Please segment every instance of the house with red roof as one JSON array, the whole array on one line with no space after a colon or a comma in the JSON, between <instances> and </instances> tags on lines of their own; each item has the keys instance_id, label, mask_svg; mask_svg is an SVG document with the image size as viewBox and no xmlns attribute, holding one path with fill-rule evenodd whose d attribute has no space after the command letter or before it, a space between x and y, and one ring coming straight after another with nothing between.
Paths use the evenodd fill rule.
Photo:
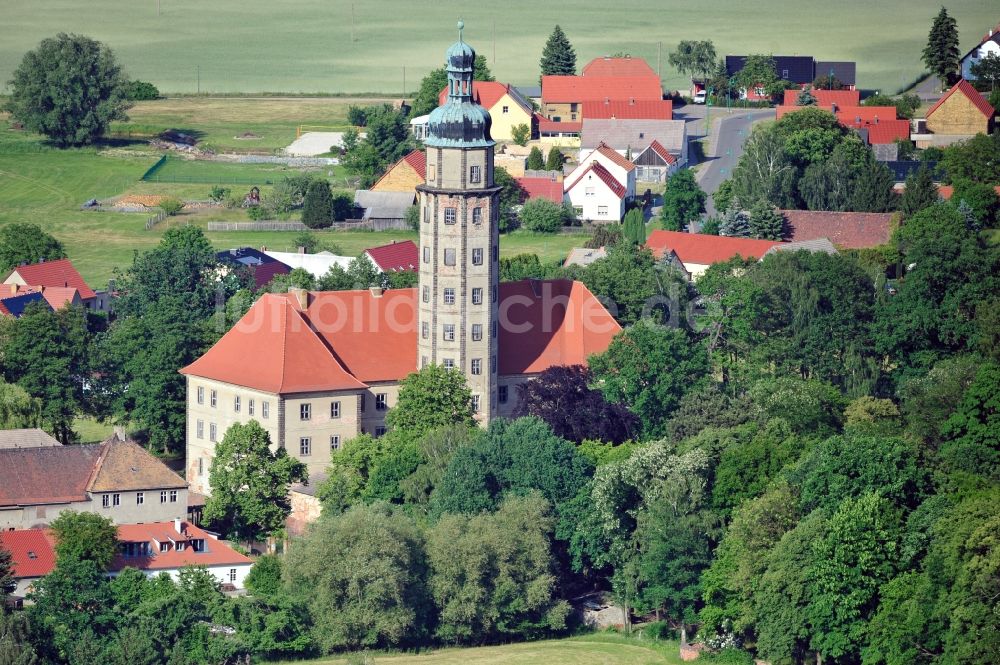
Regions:
<instances>
[{"instance_id":1,"label":"house with red roof","mask_svg":"<svg viewBox=\"0 0 1000 665\"><path fill-rule=\"evenodd\" d=\"M746 259L760 259L773 247L781 243L773 241L659 230L654 230L647 239L646 246L657 259L676 257L694 280L700 277L712 264L724 262L739 256Z\"/></svg>"},{"instance_id":2,"label":"house with red roof","mask_svg":"<svg viewBox=\"0 0 1000 665\"><path fill-rule=\"evenodd\" d=\"M20 318L29 306L39 304L48 309L53 309L41 293L36 290L16 295L0 298L0 316L12 318Z\"/></svg>"},{"instance_id":3,"label":"house with red roof","mask_svg":"<svg viewBox=\"0 0 1000 665\"><path fill-rule=\"evenodd\" d=\"M34 264L17 266L8 273L2 283L8 285L31 287L40 292L47 288L75 289L83 305L92 309L98 309L98 298L94 291L85 281L69 259L63 259L44 261Z\"/></svg>"},{"instance_id":4,"label":"house with red roof","mask_svg":"<svg viewBox=\"0 0 1000 665\"><path fill-rule=\"evenodd\" d=\"M622 219L629 203L634 199L636 188L636 166L622 155L607 145L602 143L582 156L579 164L564 180L564 199L575 208L578 219L599 223L617 222Z\"/></svg>"},{"instance_id":5,"label":"house with red roof","mask_svg":"<svg viewBox=\"0 0 1000 665\"><path fill-rule=\"evenodd\" d=\"M682 165L679 157L668 150L658 140L653 140L648 146L633 157L632 161L636 168L636 182L643 182L664 183Z\"/></svg>"},{"instance_id":6,"label":"house with red roof","mask_svg":"<svg viewBox=\"0 0 1000 665\"><path fill-rule=\"evenodd\" d=\"M545 199L555 203L562 204L564 199L564 180L560 177L514 177L522 191L522 203L534 199Z\"/></svg>"},{"instance_id":7,"label":"house with red roof","mask_svg":"<svg viewBox=\"0 0 1000 665\"><path fill-rule=\"evenodd\" d=\"M127 568L136 568L152 578L165 572L176 582L183 567L202 566L215 577L219 584L230 585L237 590L245 588L244 581L253 564L253 560L235 550L217 536L181 519L170 521L118 525L119 552L110 565L108 575L113 578ZM11 552L16 586L14 594L22 597L27 594L38 579L52 572L56 566L55 535L50 529L0 530L0 547Z\"/></svg>"},{"instance_id":8,"label":"house with red roof","mask_svg":"<svg viewBox=\"0 0 1000 665\"><path fill-rule=\"evenodd\" d=\"M810 92L817 101L817 106L828 108L832 106L841 107L860 106L860 91L853 89L843 89L833 90L810 88ZM799 89L789 89L784 91L783 106L797 106L799 98L803 91Z\"/></svg>"},{"instance_id":9,"label":"house with red roof","mask_svg":"<svg viewBox=\"0 0 1000 665\"><path fill-rule=\"evenodd\" d=\"M526 125L531 131L530 137L537 136L537 123L533 106L517 89L508 84L490 81L476 81L473 94L475 103L481 105L489 112L491 120L490 132L493 139L500 142L513 140L513 128L520 125ZM439 94L439 104L443 105L447 99L448 91L446 86Z\"/></svg>"},{"instance_id":10,"label":"house with red roof","mask_svg":"<svg viewBox=\"0 0 1000 665\"><path fill-rule=\"evenodd\" d=\"M585 103L590 102L634 104L644 102L663 102L663 92L660 79L644 60L637 58L598 58L587 64L580 76L548 75L542 76L541 105L541 115L552 122L581 122L586 116Z\"/></svg>"},{"instance_id":11,"label":"house with red roof","mask_svg":"<svg viewBox=\"0 0 1000 665\"><path fill-rule=\"evenodd\" d=\"M922 136L917 139L918 148L928 145L943 145L981 133L990 134L994 129L996 112L984 96L967 81L963 79L954 86L935 104L927 111L925 120L922 124L925 128L926 133L934 135L930 138Z\"/></svg>"},{"instance_id":12,"label":"house with red roof","mask_svg":"<svg viewBox=\"0 0 1000 665\"><path fill-rule=\"evenodd\" d=\"M961 64L962 78L966 80L972 81L976 80L976 76L972 72L972 66L980 62L981 60L990 56L1000 57L1000 24L987 31L981 39L979 43L967 52L961 59Z\"/></svg>"},{"instance_id":13,"label":"house with red roof","mask_svg":"<svg viewBox=\"0 0 1000 665\"><path fill-rule=\"evenodd\" d=\"M416 196L416 187L426 182L426 156L424 150L414 150L396 162L371 186L370 191L383 192L411 192Z\"/></svg>"},{"instance_id":14,"label":"house with red roof","mask_svg":"<svg viewBox=\"0 0 1000 665\"><path fill-rule=\"evenodd\" d=\"M383 273L398 272L415 272L419 265L419 252L416 244L410 240L405 240L367 249L363 252L375 266Z\"/></svg>"},{"instance_id":15,"label":"house with red roof","mask_svg":"<svg viewBox=\"0 0 1000 665\"><path fill-rule=\"evenodd\" d=\"M893 213L840 212L828 211L780 210L786 221L786 240L793 242L801 242L827 238L837 247L843 249L858 249L874 247L885 244L889 241L896 225Z\"/></svg>"},{"instance_id":16,"label":"house with red roof","mask_svg":"<svg viewBox=\"0 0 1000 665\"><path fill-rule=\"evenodd\" d=\"M786 114L810 108L820 108L834 114L841 125L857 131L869 146L888 145L897 141L910 139L911 125L909 120L897 118L897 109L893 106L843 106L835 102L810 106L784 105L776 107L776 116L779 120ZM857 91L830 91L834 92L850 92L856 95ZM797 91L786 91L786 101L790 98L787 93Z\"/></svg>"}]
</instances>

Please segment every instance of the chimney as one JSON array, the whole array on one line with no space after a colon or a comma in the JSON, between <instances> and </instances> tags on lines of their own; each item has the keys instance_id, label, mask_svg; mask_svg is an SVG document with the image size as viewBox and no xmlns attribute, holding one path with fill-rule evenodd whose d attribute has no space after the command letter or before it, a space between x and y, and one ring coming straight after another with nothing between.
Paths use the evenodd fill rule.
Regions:
<instances>
[{"instance_id":1,"label":"chimney","mask_svg":"<svg viewBox=\"0 0 1000 665\"><path fill-rule=\"evenodd\" d=\"M877 115L874 118L874 124L878 125L877 124L879 123L879 119Z\"/></svg>"},{"instance_id":2,"label":"chimney","mask_svg":"<svg viewBox=\"0 0 1000 665\"><path fill-rule=\"evenodd\" d=\"M10 287L10 291L12 296L17 294L18 286L15 284L10 284L9 287Z\"/></svg>"},{"instance_id":3,"label":"chimney","mask_svg":"<svg viewBox=\"0 0 1000 665\"><path fill-rule=\"evenodd\" d=\"M267 250L267 247L262 245L259 251L264 252L268 251Z\"/></svg>"},{"instance_id":4,"label":"chimney","mask_svg":"<svg viewBox=\"0 0 1000 665\"><path fill-rule=\"evenodd\" d=\"M288 293L294 296L301 310L305 310L308 308L309 300L309 292L304 289L296 287L288 287Z\"/></svg>"},{"instance_id":5,"label":"chimney","mask_svg":"<svg viewBox=\"0 0 1000 665\"><path fill-rule=\"evenodd\" d=\"M629 103L630 107L631 106L635 104L635 102L634 98L630 98Z\"/></svg>"},{"instance_id":6,"label":"chimney","mask_svg":"<svg viewBox=\"0 0 1000 665\"><path fill-rule=\"evenodd\" d=\"M374 286L370 287L370 291L371 295L375 298L381 298L383 294L383 289L380 287Z\"/></svg>"},{"instance_id":7,"label":"chimney","mask_svg":"<svg viewBox=\"0 0 1000 665\"><path fill-rule=\"evenodd\" d=\"M185 526L183 522L180 518L173 519L175 531L180 535L184 535L185 531Z\"/></svg>"}]
</instances>

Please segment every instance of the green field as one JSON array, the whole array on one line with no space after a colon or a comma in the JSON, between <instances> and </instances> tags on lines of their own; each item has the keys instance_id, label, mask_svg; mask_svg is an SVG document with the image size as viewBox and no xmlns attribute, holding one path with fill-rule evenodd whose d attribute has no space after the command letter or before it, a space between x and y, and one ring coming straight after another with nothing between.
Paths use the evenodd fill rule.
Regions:
<instances>
[{"instance_id":1,"label":"green field","mask_svg":"<svg viewBox=\"0 0 1000 665\"><path fill-rule=\"evenodd\" d=\"M190 183L232 185L272 185L290 175L301 173L302 169L297 169L281 164L247 164L185 159L180 157L169 157L165 163L145 181L153 183ZM326 175L342 183L347 175L344 168L338 165L308 170Z\"/></svg>"},{"instance_id":2,"label":"green field","mask_svg":"<svg viewBox=\"0 0 1000 665\"><path fill-rule=\"evenodd\" d=\"M467 25L465 38L487 57L498 79L522 85L535 83L541 48L554 23L560 23L575 46L580 62L621 51L645 58L656 67L658 43L663 43L663 76L668 87L681 87L685 79L666 66L666 55L681 39L712 39L720 53L812 54L824 60L857 60L860 87L896 90L924 70L918 59L940 0L916 0L906 3L851 0L835 3L813 0L770 0L754 3L713 2L693 3L680 0L636 0L620 7L610 7L602 0L576 0L570 3L539 3L528 0L513 0L500 4L445 1L380 0L373 2L302 0L278 3L267 0L141 0L89 0L86 4L64 0L5 3L0 29L0 81L6 81L26 50L59 31L83 33L106 42L116 50L131 76L149 80L167 92L257 92L383 92L395 94L416 89L421 76L441 63L444 49L456 38L455 21L461 16ZM955 0L947 5L957 21L964 51L997 22L995 3L984 0Z\"/></svg>"},{"instance_id":3,"label":"green field","mask_svg":"<svg viewBox=\"0 0 1000 665\"><path fill-rule=\"evenodd\" d=\"M364 662L368 665L588 665L680 665L676 642L661 642L654 646L648 643L644 644L609 634L596 634L582 637L490 647L459 649L446 649L418 655L371 655L368 661L357 660L352 662ZM318 665L346 665L349 661L345 658L328 658L308 662Z\"/></svg>"}]
</instances>

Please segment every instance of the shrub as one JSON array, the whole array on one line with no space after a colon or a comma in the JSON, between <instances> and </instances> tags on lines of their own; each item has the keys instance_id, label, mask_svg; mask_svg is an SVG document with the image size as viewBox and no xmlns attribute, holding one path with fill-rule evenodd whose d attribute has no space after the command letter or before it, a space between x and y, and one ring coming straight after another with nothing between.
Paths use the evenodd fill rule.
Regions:
<instances>
[{"instance_id":1,"label":"shrub","mask_svg":"<svg viewBox=\"0 0 1000 665\"><path fill-rule=\"evenodd\" d=\"M511 128L512 139L517 146L526 146L528 141L530 138L531 131L529 125L522 123Z\"/></svg>"},{"instance_id":2,"label":"shrub","mask_svg":"<svg viewBox=\"0 0 1000 665\"><path fill-rule=\"evenodd\" d=\"M264 597L276 595L281 590L282 564L281 559L274 555L265 555L258 558L245 580L246 587L255 595Z\"/></svg>"},{"instance_id":3,"label":"shrub","mask_svg":"<svg viewBox=\"0 0 1000 665\"><path fill-rule=\"evenodd\" d=\"M228 199L231 189L217 185L212 188L209 195L211 200L217 202L222 202Z\"/></svg>"},{"instance_id":4,"label":"shrub","mask_svg":"<svg viewBox=\"0 0 1000 665\"><path fill-rule=\"evenodd\" d=\"M533 199L526 202L520 214L522 226L528 230L545 233L556 233L570 218L565 207L545 199Z\"/></svg>"},{"instance_id":5,"label":"shrub","mask_svg":"<svg viewBox=\"0 0 1000 665\"><path fill-rule=\"evenodd\" d=\"M414 205L407 208L405 219L408 227L414 231L419 231L420 215L419 206Z\"/></svg>"},{"instance_id":6,"label":"shrub","mask_svg":"<svg viewBox=\"0 0 1000 665\"><path fill-rule=\"evenodd\" d=\"M156 86L148 82L136 80L132 80L125 83L124 90L126 99L133 101L137 101L154 100L160 98L160 93Z\"/></svg>"},{"instance_id":7,"label":"shrub","mask_svg":"<svg viewBox=\"0 0 1000 665\"><path fill-rule=\"evenodd\" d=\"M531 150L527 159L526 165L526 169L531 170L545 170L545 162L541 150L535 145Z\"/></svg>"},{"instance_id":8,"label":"shrub","mask_svg":"<svg viewBox=\"0 0 1000 665\"><path fill-rule=\"evenodd\" d=\"M166 198L160 201L159 207L169 216L176 216L183 208L185 203L175 198Z\"/></svg>"},{"instance_id":9,"label":"shrub","mask_svg":"<svg viewBox=\"0 0 1000 665\"><path fill-rule=\"evenodd\" d=\"M347 116L348 122L352 125L360 127L366 126L368 118L368 108L351 105L348 110Z\"/></svg>"},{"instance_id":10,"label":"shrub","mask_svg":"<svg viewBox=\"0 0 1000 665\"><path fill-rule=\"evenodd\" d=\"M302 218L302 222L311 229L326 228L332 225L333 219L333 196L328 182L324 180L314 180L310 184L304 198Z\"/></svg>"},{"instance_id":11,"label":"shrub","mask_svg":"<svg viewBox=\"0 0 1000 665\"><path fill-rule=\"evenodd\" d=\"M591 238L584 243L584 248L595 249L614 245L622 239L622 227L610 225L597 226Z\"/></svg>"},{"instance_id":12,"label":"shrub","mask_svg":"<svg viewBox=\"0 0 1000 665\"><path fill-rule=\"evenodd\" d=\"M349 193L343 192L339 192L333 195L333 217L335 221L342 221L350 218L354 210L354 199Z\"/></svg>"}]
</instances>

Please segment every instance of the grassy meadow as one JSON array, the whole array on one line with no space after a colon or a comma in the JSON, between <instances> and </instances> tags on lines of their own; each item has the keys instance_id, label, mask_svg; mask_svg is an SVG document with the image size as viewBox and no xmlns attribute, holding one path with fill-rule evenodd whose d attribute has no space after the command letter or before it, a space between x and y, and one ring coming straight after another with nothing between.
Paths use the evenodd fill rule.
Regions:
<instances>
[{"instance_id":1,"label":"grassy meadow","mask_svg":"<svg viewBox=\"0 0 1000 665\"><path fill-rule=\"evenodd\" d=\"M317 665L346 665L350 663L364 663L368 665L630 665L681 665L676 642L644 643L607 633L590 635L560 640L551 640L490 647L443 649L417 655L405 654L382 655L372 654L365 660L356 655L351 661L346 658L326 658L307 662Z\"/></svg>"},{"instance_id":2,"label":"grassy meadow","mask_svg":"<svg viewBox=\"0 0 1000 665\"><path fill-rule=\"evenodd\" d=\"M151 81L167 92L254 92L393 93L414 92L422 75L442 62L443 50L456 38L456 19L466 20L465 38L487 57L498 79L521 85L535 83L542 44L556 23L562 25L575 47L581 64L594 57L621 52L643 57L656 67L658 44L662 44L662 74L667 86L676 88L685 84L684 78L667 66L666 54L682 39L712 39L720 53L812 54L824 60L857 60L860 86L895 91L923 72L919 56L940 1L936 0L873 3L868 1L772 0L754 3L636 0L617 8L599 0L575 0L571 3L539 3L528 0L473 4L451 0L415 3L410 0L349 1L189 0L89 0L85 6L71 0L7 2L0 23L0 82L6 81L26 50L59 31L87 34L114 47L131 76ZM947 7L958 23L963 51L968 48L997 21L995 3L984 0L952 0Z\"/></svg>"}]
</instances>

